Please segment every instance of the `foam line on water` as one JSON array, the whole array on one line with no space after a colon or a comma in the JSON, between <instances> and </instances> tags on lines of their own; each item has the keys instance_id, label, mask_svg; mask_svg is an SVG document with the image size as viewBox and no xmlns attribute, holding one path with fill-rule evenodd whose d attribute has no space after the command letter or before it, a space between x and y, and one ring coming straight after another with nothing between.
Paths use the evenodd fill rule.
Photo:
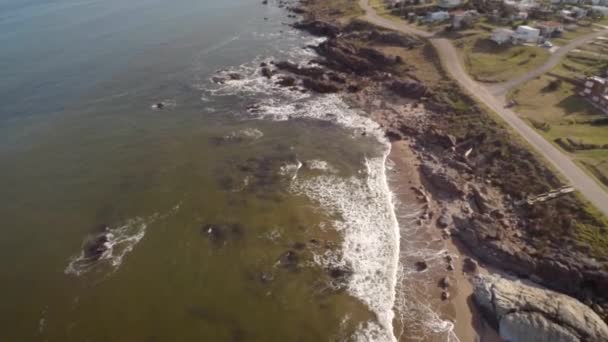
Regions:
<instances>
[{"instance_id":1,"label":"foam line on water","mask_svg":"<svg viewBox=\"0 0 608 342\"><path fill-rule=\"evenodd\" d=\"M305 195L317 202L326 210L339 217L333 224L343 237L341 260L335 255L327 256L334 259L332 263L349 265L354 271L347 287L349 293L360 300L376 314L377 322L368 322L360 327L354 338L360 341L395 341L392 322L394 317L393 306L395 298L399 252L399 231L392 202L392 195L386 182L384 164L391 145L385 145L386 152L382 157L365 159L364 177L343 178L332 175L322 175L306 179L299 179L292 183L292 191Z\"/></svg>"},{"instance_id":2,"label":"foam line on water","mask_svg":"<svg viewBox=\"0 0 608 342\"><path fill-rule=\"evenodd\" d=\"M85 254L84 249L88 240L95 237L99 237L100 234L87 237L83 243L83 249L79 255L72 257L64 272L66 274L80 276L95 269L102 267L108 267L112 272L118 269L121 265L124 259L144 237L148 226L159 220L174 214L180 209L180 203L164 214L156 213L145 218L137 217L128 220L124 223L114 227L110 227L103 234L108 239L104 244L105 250L98 259L92 260Z\"/></svg>"}]
</instances>

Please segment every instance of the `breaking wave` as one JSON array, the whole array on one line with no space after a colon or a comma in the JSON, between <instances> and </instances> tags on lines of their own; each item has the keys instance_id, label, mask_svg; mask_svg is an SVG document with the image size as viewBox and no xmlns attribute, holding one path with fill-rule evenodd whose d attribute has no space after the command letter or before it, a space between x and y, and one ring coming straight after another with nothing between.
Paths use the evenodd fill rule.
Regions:
<instances>
[{"instance_id":1,"label":"breaking wave","mask_svg":"<svg viewBox=\"0 0 608 342\"><path fill-rule=\"evenodd\" d=\"M180 205L177 205L167 213L163 215L157 213L145 218L139 217L134 218L114 227L106 227L104 231L100 233L87 236L83 242L82 252L79 255L72 258L64 271L65 274L80 276L94 270L108 270L112 272L118 269L121 265L125 256L132 251L137 244L142 240L145 235L147 227L160 219L163 219L175 213L179 210ZM86 251L88 246L96 241L99 241L100 236L104 240L96 246L101 252L93 257Z\"/></svg>"},{"instance_id":2,"label":"breaking wave","mask_svg":"<svg viewBox=\"0 0 608 342\"><path fill-rule=\"evenodd\" d=\"M312 159L283 167L280 172L291 180L289 189L295 194L305 196L318 204L334 218L332 226L340 232L343 239L341 251L327 251L323 254L314 256L314 262L323 267L347 266L352 268L353 274L347 285L348 293L366 305L376 316L375 320L361 323L352 338L357 341L394 342L399 336L395 336L393 322L409 318L402 312L420 303L408 301L409 292L396 294L403 289L399 286L409 274L403 270L400 261L404 257L400 247L401 234L393 197L387 177L387 170L392 165L388 158L391 148L380 125L345 103L338 94L318 95L303 91L297 87L289 89L275 85L278 75L267 78L260 73L260 64L265 63L269 65L274 58L259 57L251 62L232 68L220 71L215 75L225 81L218 84L207 83L199 88L203 91L203 98L218 96L237 96L256 101L246 109L247 118L281 121L293 119L310 119L331 122L350 131L354 139L359 139L364 131L366 137L375 137L378 144L378 154L362 158L359 172L351 177L341 177L333 166L319 159ZM316 56L313 50L300 46L320 43L323 39L316 39L304 44L301 38L293 48L285 51L275 51L280 60L287 59L295 63L306 64ZM415 310L424 313L416 322L424 321L426 331L445 332L452 335L453 323L441 320L429 306L426 310ZM312 172L308 172L299 177L298 172L301 168ZM231 79L230 74L240 74L239 79Z\"/></svg>"}]
</instances>

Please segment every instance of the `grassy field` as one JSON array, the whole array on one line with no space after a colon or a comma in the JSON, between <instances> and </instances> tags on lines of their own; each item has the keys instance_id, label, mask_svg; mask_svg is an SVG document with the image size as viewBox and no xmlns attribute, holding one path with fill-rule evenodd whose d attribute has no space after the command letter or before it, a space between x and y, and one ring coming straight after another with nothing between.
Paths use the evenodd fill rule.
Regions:
<instances>
[{"instance_id":1,"label":"grassy field","mask_svg":"<svg viewBox=\"0 0 608 342\"><path fill-rule=\"evenodd\" d=\"M590 23L586 26L578 26L573 30L565 30L564 32L560 37L551 39L551 42L558 46L562 46L568 44L572 40L580 36L588 34L592 32L594 28Z\"/></svg>"},{"instance_id":2,"label":"grassy field","mask_svg":"<svg viewBox=\"0 0 608 342\"><path fill-rule=\"evenodd\" d=\"M555 142L556 139L570 139L579 144L589 144L598 145L598 149L566 151L572 156L573 160L581 165L603 185L608 187L608 149L604 149L601 145L608 145L608 117L577 94L575 84L564 80L556 87L551 88L550 84L557 84L557 78L575 79L577 76L596 75L608 69L608 59L602 56L608 56L608 40L597 40L581 48L581 52L572 52L555 68L551 72L527 83L511 93L510 97L518 103L516 111L550 141Z\"/></svg>"},{"instance_id":3,"label":"grassy field","mask_svg":"<svg viewBox=\"0 0 608 342\"><path fill-rule=\"evenodd\" d=\"M454 44L461 51L465 65L470 75L476 80L481 82L494 83L503 82L523 74L544 64L549 57L549 52L544 48L533 46L505 44L501 46L496 44L489 39L490 35L485 29L480 30L472 30L460 32L454 35Z\"/></svg>"},{"instance_id":4,"label":"grassy field","mask_svg":"<svg viewBox=\"0 0 608 342\"><path fill-rule=\"evenodd\" d=\"M321 17L328 17L337 18L341 23L346 23L356 17L363 15L364 12L359 5L357 0L330 0L326 1L316 1L309 4L308 7L313 9L315 13Z\"/></svg>"}]
</instances>

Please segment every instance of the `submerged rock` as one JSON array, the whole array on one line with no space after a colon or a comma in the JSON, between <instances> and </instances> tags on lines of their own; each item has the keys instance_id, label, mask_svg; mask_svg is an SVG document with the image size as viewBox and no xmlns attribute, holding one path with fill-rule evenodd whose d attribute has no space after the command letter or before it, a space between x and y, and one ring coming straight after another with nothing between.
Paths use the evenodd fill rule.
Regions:
<instances>
[{"instance_id":1,"label":"submerged rock","mask_svg":"<svg viewBox=\"0 0 608 342\"><path fill-rule=\"evenodd\" d=\"M233 223L231 224L212 224L204 225L201 229L201 234L207 237L214 245L218 246L222 246L226 245L229 240L237 240L241 238L244 234L244 230L243 226L237 223Z\"/></svg>"},{"instance_id":2,"label":"submerged rock","mask_svg":"<svg viewBox=\"0 0 608 342\"><path fill-rule=\"evenodd\" d=\"M295 85L296 84L296 80L294 77L288 76L281 76L277 82L275 83L278 85L282 87L291 87Z\"/></svg>"},{"instance_id":3,"label":"submerged rock","mask_svg":"<svg viewBox=\"0 0 608 342\"><path fill-rule=\"evenodd\" d=\"M265 77L269 79L272 78L273 74L273 73L271 69L267 67L263 67L261 70L261 74Z\"/></svg>"},{"instance_id":4,"label":"submerged rock","mask_svg":"<svg viewBox=\"0 0 608 342\"><path fill-rule=\"evenodd\" d=\"M279 263L282 267L291 271L296 271L299 266L299 255L294 251L289 250L282 255L279 260Z\"/></svg>"},{"instance_id":5,"label":"submerged rock","mask_svg":"<svg viewBox=\"0 0 608 342\"><path fill-rule=\"evenodd\" d=\"M108 242L110 241L110 233L104 233L93 238L86 242L83 250L85 258L91 261L97 261L102 257L105 252L109 250Z\"/></svg>"},{"instance_id":6,"label":"submerged rock","mask_svg":"<svg viewBox=\"0 0 608 342\"><path fill-rule=\"evenodd\" d=\"M334 267L329 269L329 275L334 279L339 279L344 280L351 277L352 276L354 272L350 266L337 266L339 267Z\"/></svg>"},{"instance_id":7,"label":"submerged rock","mask_svg":"<svg viewBox=\"0 0 608 342\"><path fill-rule=\"evenodd\" d=\"M574 298L527 283L489 275L481 275L476 277L474 284L474 300L483 310L489 320L494 323L501 337L507 341L531 342L540 341L608 341L608 327L595 312Z\"/></svg>"}]
</instances>

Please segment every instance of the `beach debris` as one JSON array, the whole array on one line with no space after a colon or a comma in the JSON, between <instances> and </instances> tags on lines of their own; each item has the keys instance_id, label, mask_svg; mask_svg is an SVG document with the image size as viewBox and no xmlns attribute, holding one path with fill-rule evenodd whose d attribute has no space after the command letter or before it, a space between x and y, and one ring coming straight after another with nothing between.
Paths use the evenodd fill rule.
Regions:
<instances>
[{"instance_id":1,"label":"beach debris","mask_svg":"<svg viewBox=\"0 0 608 342\"><path fill-rule=\"evenodd\" d=\"M450 271L454 271L455 269L455 268L452 262L449 262L447 266L447 270Z\"/></svg>"},{"instance_id":2,"label":"beach debris","mask_svg":"<svg viewBox=\"0 0 608 342\"><path fill-rule=\"evenodd\" d=\"M161 102L154 104L152 107L153 109L160 110L164 109L165 105L163 102Z\"/></svg>"},{"instance_id":3,"label":"beach debris","mask_svg":"<svg viewBox=\"0 0 608 342\"><path fill-rule=\"evenodd\" d=\"M472 146L471 148L467 150L464 154L464 157L465 159L468 158L471 153L472 153L473 149Z\"/></svg>"},{"instance_id":4,"label":"beach debris","mask_svg":"<svg viewBox=\"0 0 608 342\"><path fill-rule=\"evenodd\" d=\"M426 261L417 261L415 264L416 270L419 272L421 272L427 269L428 267L428 265Z\"/></svg>"},{"instance_id":5,"label":"beach debris","mask_svg":"<svg viewBox=\"0 0 608 342\"><path fill-rule=\"evenodd\" d=\"M441 295L441 299L445 301L445 300L449 300L450 298L451 297L449 292L447 291L442 291Z\"/></svg>"}]
</instances>

